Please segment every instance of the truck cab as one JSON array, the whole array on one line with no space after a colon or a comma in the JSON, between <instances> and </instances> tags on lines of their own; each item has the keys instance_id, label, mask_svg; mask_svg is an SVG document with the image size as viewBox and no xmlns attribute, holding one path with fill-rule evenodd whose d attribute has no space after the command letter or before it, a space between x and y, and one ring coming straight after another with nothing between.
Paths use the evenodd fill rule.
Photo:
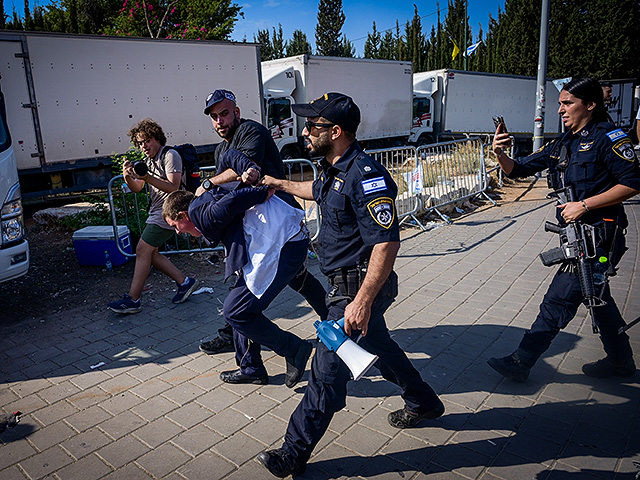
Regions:
<instances>
[{"instance_id":1,"label":"truck cab","mask_svg":"<svg viewBox=\"0 0 640 480\"><path fill-rule=\"evenodd\" d=\"M435 129L436 118L435 111L435 105L433 96L438 89L438 78L434 75L425 76L419 73L414 73L413 78L413 108L411 133L408 139L409 143L419 146L436 142L437 136L437 132Z\"/></svg>"},{"instance_id":2,"label":"truck cab","mask_svg":"<svg viewBox=\"0 0 640 480\"><path fill-rule=\"evenodd\" d=\"M294 68L290 66L281 69L277 69L266 74L263 80L263 92L265 99L267 116L266 123L272 137L281 153L283 159L294 158L300 158L302 152L298 144L298 118L293 112L291 106L295 101L292 94L296 87L296 81Z\"/></svg>"},{"instance_id":3,"label":"truck cab","mask_svg":"<svg viewBox=\"0 0 640 480\"><path fill-rule=\"evenodd\" d=\"M28 243L25 237L24 220L21 199L21 192L18 177L17 164L7 123L3 94L0 89L0 200L2 201L0 213L0 283L9 280L22 276L27 273L29 266L29 252Z\"/></svg>"}]
</instances>

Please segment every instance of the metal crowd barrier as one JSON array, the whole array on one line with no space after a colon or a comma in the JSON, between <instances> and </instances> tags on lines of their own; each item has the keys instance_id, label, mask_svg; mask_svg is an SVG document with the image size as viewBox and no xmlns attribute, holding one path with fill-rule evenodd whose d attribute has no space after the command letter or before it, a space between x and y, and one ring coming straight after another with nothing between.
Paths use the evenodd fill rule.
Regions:
<instances>
[{"instance_id":1,"label":"metal crowd barrier","mask_svg":"<svg viewBox=\"0 0 640 480\"><path fill-rule=\"evenodd\" d=\"M114 238L118 238L117 225L126 225L130 232L135 232L139 235L144 228L145 224L140 214L143 208L148 208L148 185L139 193L132 192L125 183L121 174L110 180L108 184L108 197L114 234ZM160 250L162 254L175 254L213 252L224 252L224 246L209 247L202 237L197 238L189 235L179 235L175 233L171 239L164 243ZM317 179L317 169L313 163L306 159L292 159L284 161L289 177L297 181ZM305 223L310 235L311 240L315 240L318 234L320 223L320 218L317 206L314 201L304 201L299 199L305 211ZM215 167L200 167L201 175L208 176L211 172L215 172ZM135 252L130 253L123 251L120 242L116 242L119 252L126 257L135 257Z\"/></svg>"},{"instance_id":2,"label":"metal crowd barrier","mask_svg":"<svg viewBox=\"0 0 640 480\"><path fill-rule=\"evenodd\" d=\"M114 238L118 238L117 225L126 225L131 233L136 232L139 236L144 228L145 224L140 215L142 208L148 208L148 188L147 184L141 192L135 193L130 190L124 181L122 175L118 175L110 180L108 184L108 196L114 234ZM173 237L162 245L160 252L166 255L176 254L225 251L222 246L208 247L202 237L196 237L174 233ZM128 257L136 257L135 252L129 253L122 250L120 242L116 242L117 247L121 254ZM116 206L116 197L118 201Z\"/></svg>"},{"instance_id":3,"label":"metal crowd barrier","mask_svg":"<svg viewBox=\"0 0 640 480\"><path fill-rule=\"evenodd\" d=\"M383 149L367 150L366 153L370 155L384 166L389 172L398 187L398 192L396 200L396 209L400 225L406 221L411 221L418 226L424 231L426 228L415 215L421 210L421 197L420 180L423 175L421 172L421 164L417 161L416 148L411 146Z\"/></svg>"},{"instance_id":4,"label":"metal crowd barrier","mask_svg":"<svg viewBox=\"0 0 640 480\"><path fill-rule=\"evenodd\" d=\"M488 185L483 142L477 136L467 139L422 146L417 149L417 156L419 157L422 168L423 177L420 194L426 209L434 211L447 223L451 223L450 218L441 213L439 208L445 205L465 199L482 195L494 205L497 205L486 193Z\"/></svg>"}]
</instances>

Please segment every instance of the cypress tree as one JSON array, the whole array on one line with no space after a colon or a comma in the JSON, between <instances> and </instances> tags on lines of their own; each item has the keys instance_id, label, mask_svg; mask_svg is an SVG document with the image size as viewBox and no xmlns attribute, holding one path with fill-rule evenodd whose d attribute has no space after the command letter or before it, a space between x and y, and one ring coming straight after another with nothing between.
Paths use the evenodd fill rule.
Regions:
<instances>
[{"instance_id":1,"label":"cypress tree","mask_svg":"<svg viewBox=\"0 0 640 480\"><path fill-rule=\"evenodd\" d=\"M342 7L342 0L319 0L318 9L316 31L316 47L318 55L327 56L341 56L345 51L345 46L341 40L341 30L345 20L345 16Z\"/></svg>"},{"instance_id":2,"label":"cypress tree","mask_svg":"<svg viewBox=\"0 0 640 480\"><path fill-rule=\"evenodd\" d=\"M311 54L312 50L311 46L307 39L306 35L300 30L295 30L293 33L292 40L286 43L286 56L294 56L304 54Z\"/></svg>"}]
</instances>

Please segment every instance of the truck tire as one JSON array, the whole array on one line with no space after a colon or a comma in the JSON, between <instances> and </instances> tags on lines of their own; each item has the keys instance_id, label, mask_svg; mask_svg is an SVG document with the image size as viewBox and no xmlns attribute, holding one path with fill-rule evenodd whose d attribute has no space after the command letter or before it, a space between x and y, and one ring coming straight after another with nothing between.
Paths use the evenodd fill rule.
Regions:
<instances>
[{"instance_id":1,"label":"truck tire","mask_svg":"<svg viewBox=\"0 0 640 480\"><path fill-rule=\"evenodd\" d=\"M290 159L300 158L304 158L304 157L301 152L299 147L296 145L288 145L283 148L281 152L281 156L283 160Z\"/></svg>"},{"instance_id":2,"label":"truck tire","mask_svg":"<svg viewBox=\"0 0 640 480\"><path fill-rule=\"evenodd\" d=\"M421 135L418 140L416 144L416 146L421 147L419 146L428 145L434 143L434 138L429 135Z\"/></svg>"}]
</instances>

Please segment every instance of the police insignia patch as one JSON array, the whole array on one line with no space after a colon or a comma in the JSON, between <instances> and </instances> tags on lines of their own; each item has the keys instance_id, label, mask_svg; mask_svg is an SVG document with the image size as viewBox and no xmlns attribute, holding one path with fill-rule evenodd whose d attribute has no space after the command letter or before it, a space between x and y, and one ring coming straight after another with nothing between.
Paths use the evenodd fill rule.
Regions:
<instances>
[{"instance_id":1,"label":"police insignia patch","mask_svg":"<svg viewBox=\"0 0 640 480\"><path fill-rule=\"evenodd\" d=\"M370 202L367 207L374 221L385 229L389 229L393 222L395 217L395 209L393 199L386 197L380 197Z\"/></svg>"},{"instance_id":2,"label":"police insignia patch","mask_svg":"<svg viewBox=\"0 0 640 480\"><path fill-rule=\"evenodd\" d=\"M344 185L344 181L343 180L339 178L335 178L332 187L332 189L338 192L340 192L342 189Z\"/></svg>"},{"instance_id":3,"label":"police insignia patch","mask_svg":"<svg viewBox=\"0 0 640 480\"><path fill-rule=\"evenodd\" d=\"M580 143L579 150L580 151L590 151L594 143L594 141L590 141L592 142L588 142Z\"/></svg>"},{"instance_id":4,"label":"police insignia patch","mask_svg":"<svg viewBox=\"0 0 640 480\"><path fill-rule=\"evenodd\" d=\"M635 154L633 146L629 140L625 139L615 144L612 148L617 155L625 160L630 161L635 161Z\"/></svg>"}]
</instances>

